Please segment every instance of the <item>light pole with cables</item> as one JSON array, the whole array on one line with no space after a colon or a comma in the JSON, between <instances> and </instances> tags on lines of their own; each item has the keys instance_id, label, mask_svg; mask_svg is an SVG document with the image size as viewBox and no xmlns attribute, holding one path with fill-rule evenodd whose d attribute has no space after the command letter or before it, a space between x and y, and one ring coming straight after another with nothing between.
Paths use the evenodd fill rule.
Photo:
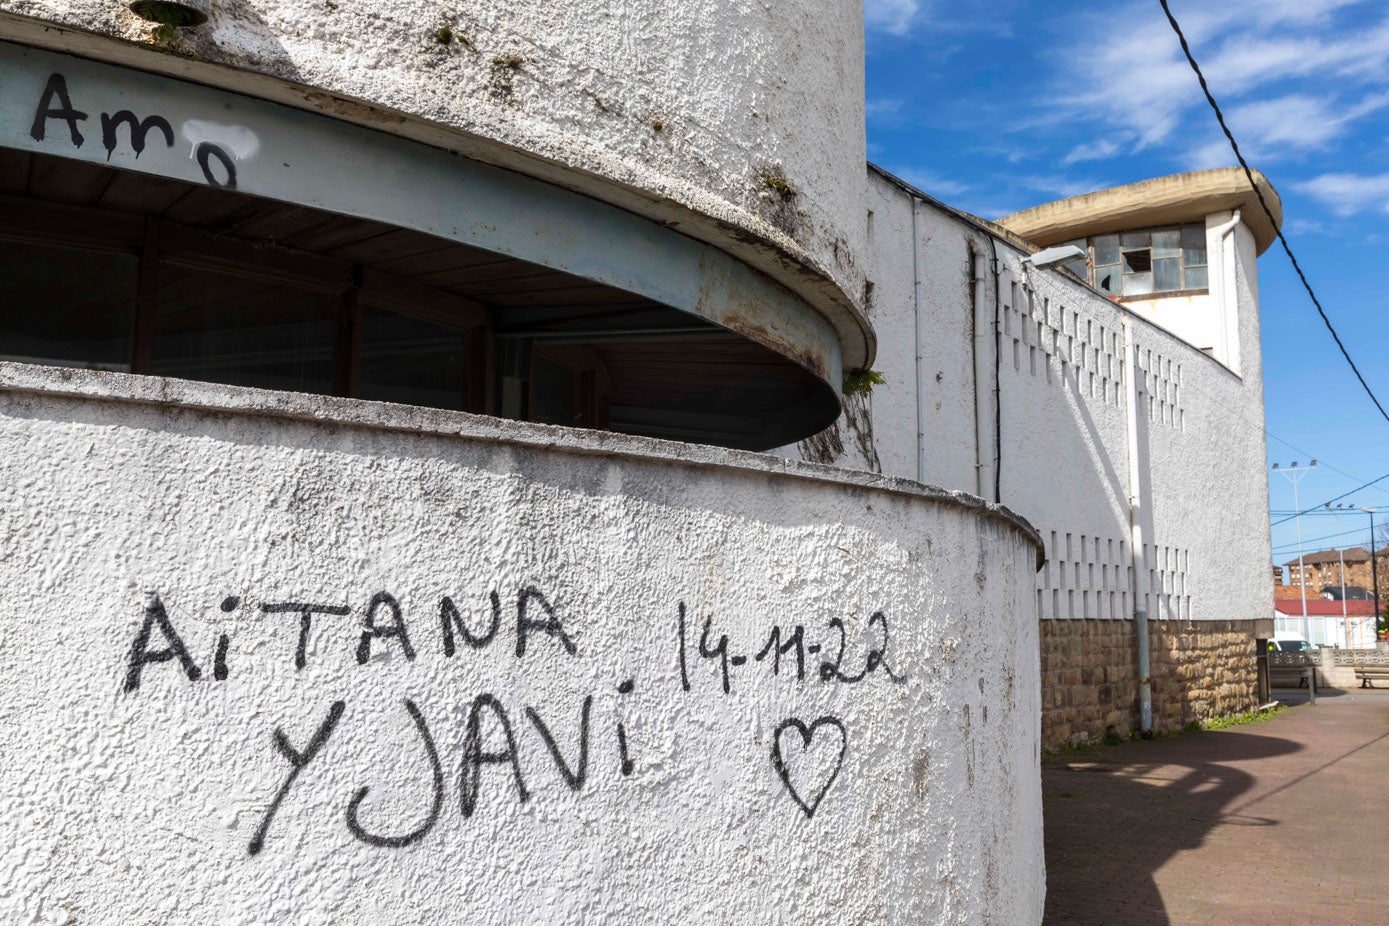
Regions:
<instances>
[{"instance_id":1,"label":"light pole with cables","mask_svg":"<svg viewBox=\"0 0 1389 926\"><path fill-rule=\"evenodd\" d=\"M1375 625L1377 631L1381 614L1377 570L1377 553L1375 539L1374 516L1377 510L1372 507L1362 507L1361 510L1370 515L1370 534L1372 579L1374 603L1374 613Z\"/></svg>"},{"instance_id":2,"label":"light pole with cables","mask_svg":"<svg viewBox=\"0 0 1389 926\"><path fill-rule=\"evenodd\" d=\"M1342 607L1342 617L1341 630L1346 646L1350 646L1350 637L1346 596L1344 553L1344 542L1341 536L1341 518L1344 513L1344 505L1339 503L1334 506L1329 502L1323 506L1329 511L1335 515L1337 520L1337 540L1340 574L1340 596Z\"/></svg>"},{"instance_id":3,"label":"light pole with cables","mask_svg":"<svg viewBox=\"0 0 1389 926\"><path fill-rule=\"evenodd\" d=\"M1287 478L1292 485L1294 493L1294 506L1298 547L1299 584L1301 591L1303 638L1310 642L1309 624L1306 603L1306 576L1303 555L1300 519L1301 514L1298 489L1299 483L1318 462L1314 459L1305 466L1299 465L1298 461L1294 461L1290 466L1281 468L1276 462L1272 468Z\"/></svg>"}]
</instances>

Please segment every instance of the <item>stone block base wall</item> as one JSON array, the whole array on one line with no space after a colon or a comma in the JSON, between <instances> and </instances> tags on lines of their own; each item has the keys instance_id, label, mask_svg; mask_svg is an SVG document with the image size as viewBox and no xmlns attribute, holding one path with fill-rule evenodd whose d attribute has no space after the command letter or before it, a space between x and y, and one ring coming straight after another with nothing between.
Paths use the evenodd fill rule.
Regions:
<instances>
[{"instance_id":1,"label":"stone block base wall","mask_svg":"<svg viewBox=\"0 0 1389 926\"><path fill-rule=\"evenodd\" d=\"M1138 683L1135 630L1132 620L1042 620L1040 637L1042 690L1042 743L1044 750L1100 740L1110 728L1122 736L1139 730ZM1154 730L1174 731L1189 722L1244 712L1257 706L1257 675L1255 621L1153 621L1149 622Z\"/></svg>"}]
</instances>

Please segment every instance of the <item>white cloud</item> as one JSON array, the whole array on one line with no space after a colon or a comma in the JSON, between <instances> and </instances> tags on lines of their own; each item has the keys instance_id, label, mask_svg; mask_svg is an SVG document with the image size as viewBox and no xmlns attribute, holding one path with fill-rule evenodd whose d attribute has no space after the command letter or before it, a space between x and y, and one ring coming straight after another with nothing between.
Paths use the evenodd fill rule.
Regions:
<instances>
[{"instance_id":1,"label":"white cloud","mask_svg":"<svg viewBox=\"0 0 1389 926\"><path fill-rule=\"evenodd\" d=\"M1389 93L1373 93L1357 102L1347 102L1331 97L1318 97L1307 94L1294 94L1242 104L1230 109L1227 119L1248 161L1265 163L1290 154L1297 155L1327 147L1329 143L1341 137L1352 123L1389 106ZM1234 164L1235 159L1226 139L1222 136L1192 151L1189 158L1192 167L1198 169Z\"/></svg>"},{"instance_id":2,"label":"white cloud","mask_svg":"<svg viewBox=\"0 0 1389 926\"><path fill-rule=\"evenodd\" d=\"M906 182L922 191L939 198L955 197L972 189L969 185L938 175L926 170L911 167L890 171Z\"/></svg>"},{"instance_id":3,"label":"white cloud","mask_svg":"<svg viewBox=\"0 0 1389 926\"><path fill-rule=\"evenodd\" d=\"M1048 195L1064 199L1092 192L1109 187L1108 183L1091 180L1077 180L1061 175L1031 175L1017 178L1017 181L1027 188Z\"/></svg>"},{"instance_id":4,"label":"white cloud","mask_svg":"<svg viewBox=\"0 0 1389 926\"><path fill-rule=\"evenodd\" d=\"M1336 214L1343 217L1366 211L1376 210L1389 212L1389 173L1374 175L1361 175L1346 173L1327 173L1295 185L1295 189L1323 202Z\"/></svg>"},{"instance_id":5,"label":"white cloud","mask_svg":"<svg viewBox=\"0 0 1389 926\"><path fill-rule=\"evenodd\" d=\"M900 125L904 119L904 103L901 99L882 98L880 99L871 99L866 102L865 112L866 118L869 123L881 125Z\"/></svg>"},{"instance_id":6,"label":"white cloud","mask_svg":"<svg viewBox=\"0 0 1389 926\"><path fill-rule=\"evenodd\" d=\"M920 10L919 0L865 0L864 6L865 24L870 29L877 29L895 35L904 35L909 31Z\"/></svg>"},{"instance_id":7,"label":"white cloud","mask_svg":"<svg viewBox=\"0 0 1389 926\"><path fill-rule=\"evenodd\" d=\"M1283 231L1290 237L1299 237L1311 235L1325 235L1330 233L1330 228L1324 223L1319 221L1300 218L1292 218L1287 221L1283 227Z\"/></svg>"},{"instance_id":8,"label":"white cloud","mask_svg":"<svg viewBox=\"0 0 1389 926\"><path fill-rule=\"evenodd\" d=\"M1102 139L1093 142L1085 143L1076 146L1061 160L1063 166L1086 161L1108 159L1120 151L1122 146L1117 141Z\"/></svg>"},{"instance_id":9,"label":"white cloud","mask_svg":"<svg viewBox=\"0 0 1389 926\"><path fill-rule=\"evenodd\" d=\"M1382 3L1363 0L1227 0L1201 7L1178 3L1177 15L1217 99L1225 109L1243 145L1247 133L1266 149L1314 150L1340 134L1347 122L1385 106L1374 94L1389 89L1389 19ZM1058 54L1057 87L1046 117L1093 126L1104 138L1073 148L1065 163L1096 159L1170 143L1184 123L1208 127L1213 121L1195 78L1166 19L1150 3L1142 2L1080 18L1073 31L1087 38ZM1367 109L1353 103L1343 110L1326 88L1334 80L1339 93L1377 101ZM1355 29L1349 30L1334 15L1351 7L1362 8ZM1211 161L1218 157L1214 145L1192 152L1193 161ZM1298 82L1315 83L1317 92L1307 92Z\"/></svg>"}]
</instances>

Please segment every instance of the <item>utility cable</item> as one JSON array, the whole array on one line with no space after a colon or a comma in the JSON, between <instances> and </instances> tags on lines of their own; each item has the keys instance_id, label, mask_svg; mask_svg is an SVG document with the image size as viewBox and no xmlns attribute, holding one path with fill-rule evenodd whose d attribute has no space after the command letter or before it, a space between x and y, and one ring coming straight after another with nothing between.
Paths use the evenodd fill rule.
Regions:
<instances>
[{"instance_id":1,"label":"utility cable","mask_svg":"<svg viewBox=\"0 0 1389 926\"><path fill-rule=\"evenodd\" d=\"M1375 479L1351 490L1326 501L1317 504L1276 521L1270 526L1277 526L1295 518L1324 507L1329 504L1345 498L1361 490L1375 485L1389 478L1389 472Z\"/></svg>"},{"instance_id":2,"label":"utility cable","mask_svg":"<svg viewBox=\"0 0 1389 926\"><path fill-rule=\"evenodd\" d=\"M1332 324L1273 215L1265 197L1254 179L1252 171L1225 120L1224 115L1209 88L1206 79L1194 57L1187 40L1170 8L1167 0L1159 0L1170 24L1178 37L1183 51L1199 82L1206 99L1213 111L1261 206L1301 282L1344 358L1381 415L1389 423L1389 414L1374 393L1349 354L1338 333Z\"/></svg>"}]
</instances>

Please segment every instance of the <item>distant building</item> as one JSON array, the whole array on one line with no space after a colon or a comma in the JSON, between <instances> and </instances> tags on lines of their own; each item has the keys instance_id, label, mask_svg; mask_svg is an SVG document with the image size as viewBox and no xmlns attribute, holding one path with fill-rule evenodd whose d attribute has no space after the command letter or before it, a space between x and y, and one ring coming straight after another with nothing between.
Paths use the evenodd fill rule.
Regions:
<instances>
[{"instance_id":1,"label":"distant building","mask_svg":"<svg viewBox=\"0 0 1389 926\"><path fill-rule=\"evenodd\" d=\"M1341 601L1319 598L1307 598L1305 616L1301 600L1280 599L1275 602L1275 627L1277 631L1293 633L1315 644L1348 648L1367 648L1373 646L1376 638L1376 623L1372 601L1363 599Z\"/></svg>"},{"instance_id":2,"label":"distant building","mask_svg":"<svg viewBox=\"0 0 1389 926\"><path fill-rule=\"evenodd\" d=\"M1338 595L1341 585L1370 589L1372 598L1376 573L1379 581L1381 597L1389 601L1389 550L1377 550L1377 569L1372 569L1370 551L1363 547L1357 546L1342 550L1336 549L1314 551L1284 563L1287 574L1286 584L1280 584L1277 590L1277 598L1293 598L1301 596L1301 586L1305 585L1309 596L1320 595L1323 589L1335 587Z\"/></svg>"}]
</instances>

